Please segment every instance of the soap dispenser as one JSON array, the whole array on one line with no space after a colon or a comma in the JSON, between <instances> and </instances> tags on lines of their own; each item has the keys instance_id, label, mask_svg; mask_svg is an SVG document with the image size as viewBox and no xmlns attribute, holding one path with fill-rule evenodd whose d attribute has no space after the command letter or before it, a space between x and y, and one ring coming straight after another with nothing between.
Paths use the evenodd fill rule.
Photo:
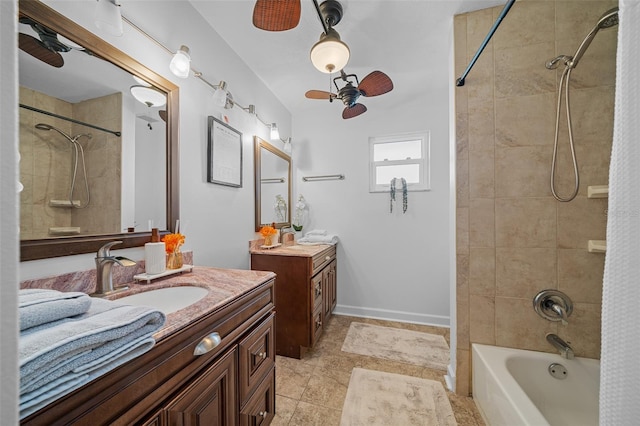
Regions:
<instances>
[{"instance_id":1,"label":"soap dispenser","mask_svg":"<svg viewBox=\"0 0 640 426\"><path fill-rule=\"evenodd\" d=\"M160 241L159 231L158 228L152 228L151 242L145 244L145 272L150 275L153 275L163 273L166 269L166 262L165 243Z\"/></svg>"}]
</instances>

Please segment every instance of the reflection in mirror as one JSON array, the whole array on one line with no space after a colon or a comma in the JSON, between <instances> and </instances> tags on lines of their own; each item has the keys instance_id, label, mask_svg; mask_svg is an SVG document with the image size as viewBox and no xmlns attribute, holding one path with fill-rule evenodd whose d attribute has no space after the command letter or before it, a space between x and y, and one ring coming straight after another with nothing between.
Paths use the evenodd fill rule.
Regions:
<instances>
[{"instance_id":1,"label":"reflection in mirror","mask_svg":"<svg viewBox=\"0 0 640 426\"><path fill-rule=\"evenodd\" d=\"M24 188L21 194L21 259L28 260L94 251L106 240L124 240L119 248L139 246L147 242L151 226L167 231L177 218L177 165L173 163L177 150L177 87L113 47L41 3L21 0L19 24L20 128L20 178ZM136 100L129 89L133 86L149 86L161 102L157 105ZM42 45L53 46L43 51ZM92 46L90 51L82 46Z\"/></svg>"},{"instance_id":2,"label":"reflection in mirror","mask_svg":"<svg viewBox=\"0 0 640 426\"><path fill-rule=\"evenodd\" d=\"M262 225L275 223L278 228L290 226L291 210L291 160L290 156L260 138L255 137L255 178L256 198L255 202L256 214L256 232Z\"/></svg>"}]
</instances>

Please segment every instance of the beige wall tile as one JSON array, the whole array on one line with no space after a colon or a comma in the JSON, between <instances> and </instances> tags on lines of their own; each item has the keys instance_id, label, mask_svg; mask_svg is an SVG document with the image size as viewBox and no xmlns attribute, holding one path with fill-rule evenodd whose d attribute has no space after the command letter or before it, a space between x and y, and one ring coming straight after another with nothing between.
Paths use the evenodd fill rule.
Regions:
<instances>
[{"instance_id":1,"label":"beige wall tile","mask_svg":"<svg viewBox=\"0 0 640 426\"><path fill-rule=\"evenodd\" d=\"M459 76L466 69L467 55L467 15L465 14L454 16L454 36L455 72L456 76Z\"/></svg>"},{"instance_id":2,"label":"beige wall tile","mask_svg":"<svg viewBox=\"0 0 640 426\"><path fill-rule=\"evenodd\" d=\"M494 45L496 49L500 48L520 46L525 46L542 42L553 42L555 37L555 6L553 2L539 1L530 1L526 2L516 2L512 7L500 25L494 36ZM494 8L494 20L498 17L503 8Z\"/></svg>"},{"instance_id":3,"label":"beige wall tile","mask_svg":"<svg viewBox=\"0 0 640 426\"><path fill-rule=\"evenodd\" d=\"M557 324L542 318L535 313L532 304L532 299L523 299L496 297L495 305L496 313L496 344L500 346L548 352L553 349L546 341L546 333L557 333Z\"/></svg>"},{"instance_id":4,"label":"beige wall tile","mask_svg":"<svg viewBox=\"0 0 640 426\"><path fill-rule=\"evenodd\" d=\"M556 246L556 214L555 201L551 198L524 198L520 199L496 199L495 210L496 236L496 247L525 247L550 248Z\"/></svg>"},{"instance_id":5,"label":"beige wall tile","mask_svg":"<svg viewBox=\"0 0 640 426\"><path fill-rule=\"evenodd\" d=\"M472 295L477 295L494 297L496 293L496 261L494 248L471 248L469 260L469 283L470 281L469 292Z\"/></svg>"},{"instance_id":6,"label":"beige wall tile","mask_svg":"<svg viewBox=\"0 0 640 426\"><path fill-rule=\"evenodd\" d=\"M552 248L497 248L496 253L496 296L520 298L532 300L539 291L546 289L557 289L556 249Z\"/></svg>"},{"instance_id":7,"label":"beige wall tile","mask_svg":"<svg viewBox=\"0 0 640 426\"><path fill-rule=\"evenodd\" d=\"M606 237L606 217L607 199L590 199L583 197L576 197L573 201L566 203L558 203L558 227L557 244L559 248L579 248L587 250L588 240L604 240Z\"/></svg>"},{"instance_id":8,"label":"beige wall tile","mask_svg":"<svg viewBox=\"0 0 640 426\"><path fill-rule=\"evenodd\" d=\"M495 98L532 95L556 91L555 74L546 69L545 64L548 59L554 56L554 42L545 42L532 45L498 49L494 53L496 62L495 73Z\"/></svg>"},{"instance_id":9,"label":"beige wall tile","mask_svg":"<svg viewBox=\"0 0 640 426\"><path fill-rule=\"evenodd\" d=\"M457 349L456 354L456 393L460 395L469 396L471 395L471 356L469 350Z\"/></svg>"},{"instance_id":10,"label":"beige wall tile","mask_svg":"<svg viewBox=\"0 0 640 426\"><path fill-rule=\"evenodd\" d=\"M478 151L482 152L494 148L495 143L494 104L492 99L484 99L480 101L470 102L468 106L468 133L467 137L469 146L469 153L471 157Z\"/></svg>"},{"instance_id":11,"label":"beige wall tile","mask_svg":"<svg viewBox=\"0 0 640 426\"><path fill-rule=\"evenodd\" d=\"M456 254L469 254L469 208L466 207L456 208Z\"/></svg>"},{"instance_id":12,"label":"beige wall tile","mask_svg":"<svg viewBox=\"0 0 640 426\"><path fill-rule=\"evenodd\" d=\"M495 195L495 151L493 146L489 147L477 147L469 156L469 194L470 198L493 198Z\"/></svg>"},{"instance_id":13,"label":"beige wall tile","mask_svg":"<svg viewBox=\"0 0 640 426\"><path fill-rule=\"evenodd\" d=\"M550 196L549 182L551 147L531 146L521 147L497 147L495 165L496 197L546 197Z\"/></svg>"},{"instance_id":14,"label":"beige wall tile","mask_svg":"<svg viewBox=\"0 0 640 426\"><path fill-rule=\"evenodd\" d=\"M469 247L495 247L494 203L494 199L471 199L469 210Z\"/></svg>"},{"instance_id":15,"label":"beige wall tile","mask_svg":"<svg viewBox=\"0 0 640 426\"><path fill-rule=\"evenodd\" d=\"M470 340L469 339L469 255L458 254L456 257L456 317L457 339L457 347L468 349Z\"/></svg>"},{"instance_id":16,"label":"beige wall tile","mask_svg":"<svg viewBox=\"0 0 640 426\"><path fill-rule=\"evenodd\" d=\"M555 1L556 15L556 36L557 40L567 40L572 41L575 45L574 49L565 54L573 55L578 48L579 44L595 25L604 12L612 8L619 3L616 1L581 0L568 1L570 0ZM598 34L599 38L603 34Z\"/></svg>"},{"instance_id":17,"label":"beige wall tile","mask_svg":"<svg viewBox=\"0 0 640 426\"><path fill-rule=\"evenodd\" d=\"M558 289L564 292L571 298L574 303L585 303L600 304L602 299L602 289L605 254L594 253L590 253L585 250L579 249L558 249Z\"/></svg>"},{"instance_id":18,"label":"beige wall tile","mask_svg":"<svg viewBox=\"0 0 640 426\"><path fill-rule=\"evenodd\" d=\"M495 345L495 326L496 318L495 301L494 297L472 295L470 295L469 314L469 322L470 338L471 342Z\"/></svg>"},{"instance_id":19,"label":"beige wall tile","mask_svg":"<svg viewBox=\"0 0 640 426\"><path fill-rule=\"evenodd\" d=\"M601 327L601 304L574 303L574 310L568 321L568 325L564 326L559 325L558 332L561 337L566 336L566 340L571 346L576 356L600 359Z\"/></svg>"},{"instance_id":20,"label":"beige wall tile","mask_svg":"<svg viewBox=\"0 0 640 426\"><path fill-rule=\"evenodd\" d=\"M543 145L549 147L553 145L555 120L556 95L552 92L528 96L520 96L496 99L495 103L496 127L496 145L501 146L538 146Z\"/></svg>"}]
</instances>

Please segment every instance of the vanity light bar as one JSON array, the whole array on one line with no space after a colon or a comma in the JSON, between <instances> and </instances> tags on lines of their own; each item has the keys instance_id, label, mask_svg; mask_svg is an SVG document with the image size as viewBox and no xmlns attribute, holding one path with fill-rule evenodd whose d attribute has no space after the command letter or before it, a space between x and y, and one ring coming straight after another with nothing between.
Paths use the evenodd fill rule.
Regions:
<instances>
[{"instance_id":1,"label":"vanity light bar","mask_svg":"<svg viewBox=\"0 0 640 426\"><path fill-rule=\"evenodd\" d=\"M123 15L121 19L138 32L146 37L155 44L167 52L172 58L176 52L172 51L137 25ZM237 106L246 112L253 115L264 125L271 128L271 124L261 119L255 111L255 105L249 105L248 107L244 107L236 101L227 96L227 101L231 103L231 107ZM220 88L220 84L216 85L211 83L204 78L201 72L190 66L190 69L196 77L206 84L215 91ZM280 139L284 142L286 139Z\"/></svg>"}]
</instances>

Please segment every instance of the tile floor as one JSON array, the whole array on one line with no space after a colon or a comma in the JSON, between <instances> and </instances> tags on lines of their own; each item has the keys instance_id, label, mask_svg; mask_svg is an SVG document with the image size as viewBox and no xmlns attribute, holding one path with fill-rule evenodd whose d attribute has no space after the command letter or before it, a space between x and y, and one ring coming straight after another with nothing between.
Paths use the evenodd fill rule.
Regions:
<instances>
[{"instance_id":1,"label":"tile floor","mask_svg":"<svg viewBox=\"0 0 640 426\"><path fill-rule=\"evenodd\" d=\"M414 376L439 381L446 387L442 371L412 365L344 352L341 351L342 344L352 321L406 329L442 335L449 341L449 329L428 326L337 315L333 315L327 322L327 326L316 347L300 360L280 356L276 356L276 414L271 426L309 426L314 425L331 426L340 424L341 412L346 395L352 369L357 367ZM447 392L452 407L459 426L484 426L482 419L472 399Z\"/></svg>"}]
</instances>

